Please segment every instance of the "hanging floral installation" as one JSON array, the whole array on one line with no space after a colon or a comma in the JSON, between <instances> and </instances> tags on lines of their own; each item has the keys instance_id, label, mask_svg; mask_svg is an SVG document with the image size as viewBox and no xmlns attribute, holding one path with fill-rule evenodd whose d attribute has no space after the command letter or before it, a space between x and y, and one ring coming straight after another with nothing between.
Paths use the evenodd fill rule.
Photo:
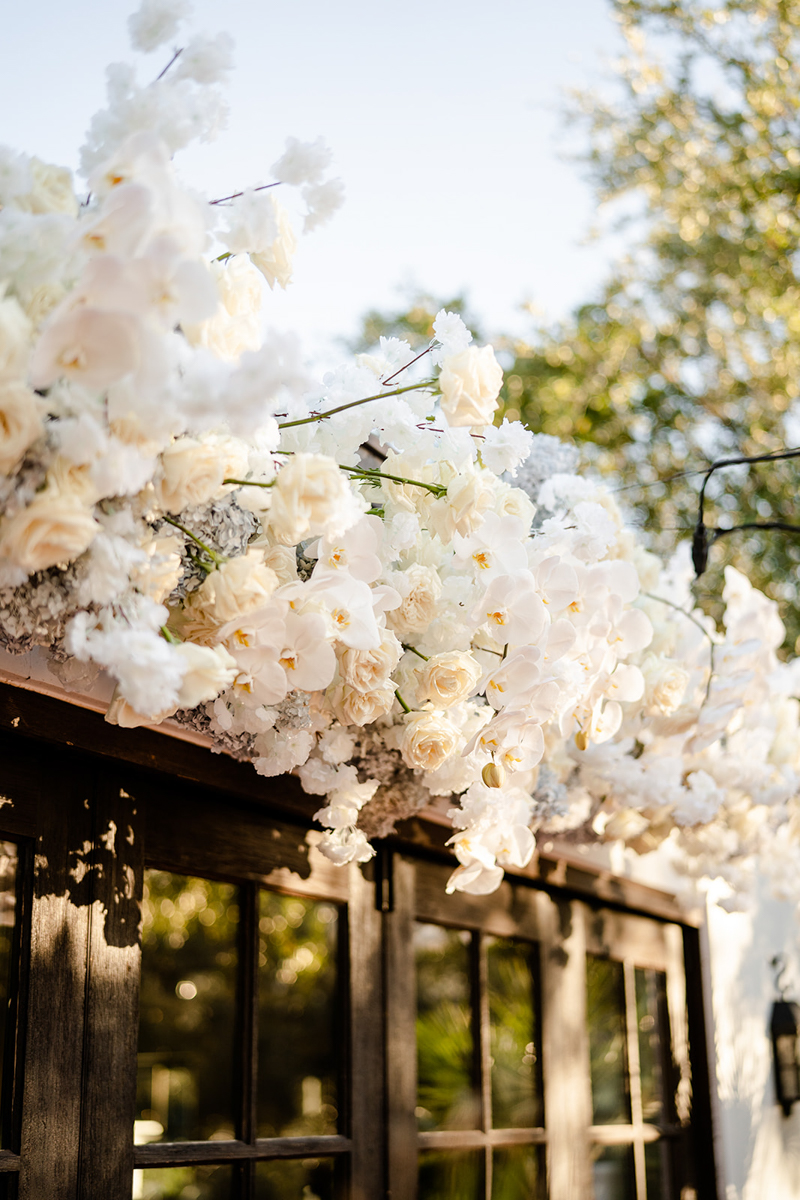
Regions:
<instances>
[{"instance_id":1,"label":"hanging floral installation","mask_svg":"<svg viewBox=\"0 0 800 1200\"><path fill-rule=\"evenodd\" d=\"M70 172L8 149L0 150L0 643L11 654L46 646L52 670L67 687L87 689L101 670L117 682L106 720L127 727L173 720L192 726L266 777L293 771L320 801L321 851L335 862L366 861L397 820L434 803L449 807L457 866L448 887L482 894L498 887L505 867L525 867L539 835L621 840L643 853L669 840L683 869L696 876L724 874L738 894L759 855L788 894L795 887L800 747L797 667L775 657L784 635L775 605L732 569L726 575L724 632L693 605L688 548L665 568L642 547L607 488L578 474L574 449L509 421L495 424L502 373L491 346L477 347L458 315L440 311L430 347L415 359L405 341L388 339L314 383L292 338L262 331L265 288L286 287L291 277L297 222L284 205L290 196L306 233L330 217L343 198L325 144L289 140L267 183L225 197L204 198L182 184L172 157L192 140L212 138L225 122L219 84L231 66L230 40L190 39L147 86L127 64L108 69L108 107L94 117L82 152L83 192L76 194ZM147 54L175 40L186 6L175 0L147 0L129 22L134 50Z\"/></svg>"}]
</instances>

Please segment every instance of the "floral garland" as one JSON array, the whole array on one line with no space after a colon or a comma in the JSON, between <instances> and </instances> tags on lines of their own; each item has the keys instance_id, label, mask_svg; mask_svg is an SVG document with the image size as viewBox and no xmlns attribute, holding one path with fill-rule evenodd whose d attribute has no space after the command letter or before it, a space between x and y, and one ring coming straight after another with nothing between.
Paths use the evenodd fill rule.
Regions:
<instances>
[{"instance_id":1,"label":"floral garland","mask_svg":"<svg viewBox=\"0 0 800 1200\"><path fill-rule=\"evenodd\" d=\"M430 347L415 359L407 343L391 338L313 384L292 339L262 332L263 285L287 287L296 240L292 219L275 192L299 198L306 233L332 214L343 196L324 144L289 141L269 184L209 202L182 186L171 159L191 138L213 136L225 116L217 85L231 65L229 38L191 40L147 87L127 65L109 68L108 107L94 118L81 157L89 195L79 202L68 171L0 149L0 644L13 653L45 645L64 684L84 687L102 669L117 681L107 720L128 727L174 718L197 728L266 777L295 771L307 792L320 796L321 852L337 863L366 860L397 819L450 796L457 866L448 888L481 893L496 889L506 867L524 868L541 837L577 830L647 852L668 839L685 869L697 876L724 872L738 891L756 854L774 863L784 891L792 889L800 764L796 667L774 657L784 634L773 603L728 570L724 637L693 605L683 558L664 568L637 543L608 490L577 475L573 449L509 421L494 424L503 374L491 347L477 347L457 314L439 312ZM174 38L186 6L177 0L146 0L129 22L134 48L147 54Z\"/></svg>"}]
</instances>

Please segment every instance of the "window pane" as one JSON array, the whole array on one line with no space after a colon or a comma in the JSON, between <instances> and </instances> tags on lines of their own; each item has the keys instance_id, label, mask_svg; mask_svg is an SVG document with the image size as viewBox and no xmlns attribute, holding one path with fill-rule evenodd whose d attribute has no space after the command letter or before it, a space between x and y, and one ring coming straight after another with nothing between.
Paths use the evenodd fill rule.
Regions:
<instances>
[{"instance_id":1,"label":"window pane","mask_svg":"<svg viewBox=\"0 0 800 1200\"><path fill-rule=\"evenodd\" d=\"M335 1183L334 1161L330 1159L304 1159L283 1161L263 1162L256 1164L255 1200L303 1200L333 1200Z\"/></svg>"},{"instance_id":2,"label":"window pane","mask_svg":"<svg viewBox=\"0 0 800 1200\"><path fill-rule=\"evenodd\" d=\"M427 1151L419 1154L418 1200L479 1200L483 1192L484 1157L481 1151Z\"/></svg>"},{"instance_id":3,"label":"window pane","mask_svg":"<svg viewBox=\"0 0 800 1200\"><path fill-rule=\"evenodd\" d=\"M662 972L635 968L635 983L642 1097L644 1121L656 1121L662 1116L663 1096L662 1055L668 1044L668 1032L663 1026L666 1010L666 975Z\"/></svg>"},{"instance_id":4,"label":"window pane","mask_svg":"<svg viewBox=\"0 0 800 1200\"><path fill-rule=\"evenodd\" d=\"M232 1100L238 913L236 890L232 885L150 869L145 874L143 917L136 1141L174 1141L234 1137L234 1113Z\"/></svg>"},{"instance_id":5,"label":"window pane","mask_svg":"<svg viewBox=\"0 0 800 1200\"><path fill-rule=\"evenodd\" d=\"M665 1184L666 1176L664 1158L668 1151L668 1144L663 1141L656 1141L645 1145L645 1160L646 1190L647 1200L668 1200Z\"/></svg>"},{"instance_id":6,"label":"window pane","mask_svg":"<svg viewBox=\"0 0 800 1200\"><path fill-rule=\"evenodd\" d=\"M467 932L447 929L436 925L417 923L415 930L415 945L417 1000L417 1046L418 1068L417 1116L420 1129L449 1128L478 1128L480 1119L479 1097L474 1087L473 1044L470 976L471 935Z\"/></svg>"},{"instance_id":7,"label":"window pane","mask_svg":"<svg viewBox=\"0 0 800 1200\"><path fill-rule=\"evenodd\" d=\"M492 1069L492 1123L494 1128L520 1128L538 1126L542 1120L541 1086L536 978L536 947L530 943L487 937L488 980Z\"/></svg>"},{"instance_id":8,"label":"window pane","mask_svg":"<svg viewBox=\"0 0 800 1200\"><path fill-rule=\"evenodd\" d=\"M587 955L587 1014L589 1029L593 1115L593 1124L626 1123L631 1120L626 1058L626 1024L623 968L621 963Z\"/></svg>"},{"instance_id":9,"label":"window pane","mask_svg":"<svg viewBox=\"0 0 800 1200\"><path fill-rule=\"evenodd\" d=\"M343 1023L338 1007L337 939L339 916L335 905L285 896L262 890L259 902L259 1021L258 1137L330 1134L337 1132L338 1084Z\"/></svg>"},{"instance_id":10,"label":"window pane","mask_svg":"<svg viewBox=\"0 0 800 1200\"><path fill-rule=\"evenodd\" d=\"M132 1200L231 1200L233 1193L233 1168L229 1165L208 1165L202 1166L148 1169L134 1172Z\"/></svg>"},{"instance_id":11,"label":"window pane","mask_svg":"<svg viewBox=\"0 0 800 1200\"><path fill-rule=\"evenodd\" d=\"M636 1193L633 1149L632 1145L620 1146L595 1147L593 1151L593 1166L594 1200L635 1200Z\"/></svg>"},{"instance_id":12,"label":"window pane","mask_svg":"<svg viewBox=\"0 0 800 1200\"><path fill-rule=\"evenodd\" d=\"M546 1194L545 1146L520 1146L493 1150L492 1193L491 1200L545 1200Z\"/></svg>"},{"instance_id":13,"label":"window pane","mask_svg":"<svg viewBox=\"0 0 800 1200\"><path fill-rule=\"evenodd\" d=\"M9 1081L5 1080L6 1070L6 1049L10 1050L14 1032L10 1024L10 1016L13 1012L12 999L12 975L16 914L16 894L18 861L16 844L0 841L0 1078L3 1082L3 1119L0 1123L3 1135L0 1145L7 1145L7 1136L10 1114L5 1111Z\"/></svg>"}]
</instances>

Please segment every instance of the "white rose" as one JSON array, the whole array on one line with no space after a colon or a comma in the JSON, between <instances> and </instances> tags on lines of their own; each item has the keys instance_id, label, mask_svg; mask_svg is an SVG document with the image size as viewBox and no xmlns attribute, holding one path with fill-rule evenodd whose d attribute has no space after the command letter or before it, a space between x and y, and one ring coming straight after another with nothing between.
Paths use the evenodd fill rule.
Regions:
<instances>
[{"instance_id":1,"label":"white rose","mask_svg":"<svg viewBox=\"0 0 800 1200\"><path fill-rule=\"evenodd\" d=\"M411 768L433 771L440 767L453 752L458 748L460 741L459 731L448 719L436 712L420 712L408 718L400 743L400 749L404 762Z\"/></svg>"},{"instance_id":2,"label":"white rose","mask_svg":"<svg viewBox=\"0 0 800 1200\"><path fill-rule=\"evenodd\" d=\"M280 584L293 582L298 578L297 571L297 560L295 551L292 546L276 545L266 549L264 553L264 562L266 567L275 572Z\"/></svg>"},{"instance_id":3,"label":"white rose","mask_svg":"<svg viewBox=\"0 0 800 1200\"><path fill-rule=\"evenodd\" d=\"M22 378L26 375L32 330L31 322L15 298L7 297L0 299L0 377Z\"/></svg>"},{"instance_id":4,"label":"white rose","mask_svg":"<svg viewBox=\"0 0 800 1200\"><path fill-rule=\"evenodd\" d=\"M343 682L362 692L370 692L384 684L397 666L403 652L401 644L391 631L382 631L381 645L377 649L363 650L344 648L338 655L339 669Z\"/></svg>"},{"instance_id":5,"label":"white rose","mask_svg":"<svg viewBox=\"0 0 800 1200\"><path fill-rule=\"evenodd\" d=\"M645 682L645 698L647 704L665 716L671 716L679 709L689 682L689 673L677 663L668 659L649 655L641 667Z\"/></svg>"},{"instance_id":6,"label":"white rose","mask_svg":"<svg viewBox=\"0 0 800 1200\"><path fill-rule=\"evenodd\" d=\"M294 455L279 473L272 490L272 504L264 522L277 542L286 545L295 545L305 537L326 533L330 530L342 531L355 521L360 513L346 478L333 459L323 455L299 453Z\"/></svg>"},{"instance_id":7,"label":"white rose","mask_svg":"<svg viewBox=\"0 0 800 1200\"><path fill-rule=\"evenodd\" d=\"M401 605L386 617L396 629L412 631L425 631L437 614L437 604L443 587L437 572L432 568L418 564L412 564L407 570L392 577L392 584L400 592L402 599Z\"/></svg>"},{"instance_id":8,"label":"white rose","mask_svg":"<svg viewBox=\"0 0 800 1200\"><path fill-rule=\"evenodd\" d=\"M470 471L456 476L448 485L446 497L429 505L430 524L443 542L451 541L455 533L466 537L473 533L483 522L483 515L494 503L494 486L488 472L477 473Z\"/></svg>"},{"instance_id":9,"label":"white rose","mask_svg":"<svg viewBox=\"0 0 800 1200\"><path fill-rule=\"evenodd\" d=\"M530 529L531 524L536 513L536 507L525 492L521 489L501 481L496 484L493 506L493 511L500 516L512 516L520 518L524 524L526 531Z\"/></svg>"},{"instance_id":10,"label":"white rose","mask_svg":"<svg viewBox=\"0 0 800 1200\"><path fill-rule=\"evenodd\" d=\"M280 581L274 571L264 565L263 552L251 549L244 555L231 559L206 577L199 589L192 594L183 611L182 627L195 641L208 642L215 640L219 630L228 623L241 623L246 616L265 607Z\"/></svg>"},{"instance_id":11,"label":"white rose","mask_svg":"<svg viewBox=\"0 0 800 1200\"><path fill-rule=\"evenodd\" d=\"M185 642L176 647L176 651L184 662L186 669L179 691L178 707L191 709L202 703L215 699L222 692L231 686L239 671L237 662L222 645L213 648L196 645L190 642Z\"/></svg>"},{"instance_id":12,"label":"white rose","mask_svg":"<svg viewBox=\"0 0 800 1200\"><path fill-rule=\"evenodd\" d=\"M447 708L464 700L473 692L482 675L481 668L471 655L461 652L447 652L431 657L421 672L418 694L422 699L430 699L438 708Z\"/></svg>"},{"instance_id":13,"label":"white rose","mask_svg":"<svg viewBox=\"0 0 800 1200\"><path fill-rule=\"evenodd\" d=\"M204 347L223 360L237 360L244 351L257 351L262 343L261 320L263 285L259 273L244 257L236 256L221 263L216 261L210 265L217 286L220 303L214 315L206 320L195 324L187 323L182 325L183 332L192 345Z\"/></svg>"},{"instance_id":14,"label":"white rose","mask_svg":"<svg viewBox=\"0 0 800 1200\"><path fill-rule=\"evenodd\" d=\"M178 584L183 574L181 547L181 542L176 535L161 535L151 539L143 547L148 557L148 563L133 570L132 578L139 590L156 603L162 603L170 594Z\"/></svg>"},{"instance_id":15,"label":"white rose","mask_svg":"<svg viewBox=\"0 0 800 1200\"><path fill-rule=\"evenodd\" d=\"M30 505L3 523L0 529L0 555L7 557L23 568L30 574L73 561L88 548L101 528L89 509L76 497L45 491L34 498Z\"/></svg>"},{"instance_id":16,"label":"white rose","mask_svg":"<svg viewBox=\"0 0 800 1200\"><path fill-rule=\"evenodd\" d=\"M48 282L41 284L34 288L25 289L20 295L20 300L27 315L35 327L39 327L66 295L66 290L61 283Z\"/></svg>"},{"instance_id":17,"label":"white rose","mask_svg":"<svg viewBox=\"0 0 800 1200\"><path fill-rule=\"evenodd\" d=\"M185 508L203 504L211 500L221 489L228 457L225 447L185 437L174 442L163 451L161 456L162 477L156 487L156 493L161 506L166 513L179 513Z\"/></svg>"},{"instance_id":18,"label":"white rose","mask_svg":"<svg viewBox=\"0 0 800 1200\"><path fill-rule=\"evenodd\" d=\"M297 240L285 209L274 201L279 231L278 236L266 250L250 254L250 260L266 279L271 289L277 282L284 290L291 280L293 256L296 250Z\"/></svg>"},{"instance_id":19,"label":"white rose","mask_svg":"<svg viewBox=\"0 0 800 1200\"><path fill-rule=\"evenodd\" d=\"M613 814L605 826L603 832L606 839L617 839L626 840L639 837L650 825L649 819L637 810L627 808L619 810Z\"/></svg>"},{"instance_id":20,"label":"white rose","mask_svg":"<svg viewBox=\"0 0 800 1200\"><path fill-rule=\"evenodd\" d=\"M99 493L91 477L91 468L89 464L77 464L60 454L55 457L47 473L47 485L49 493L53 495L68 496L77 500L88 508L92 507L99 498Z\"/></svg>"},{"instance_id":21,"label":"white rose","mask_svg":"<svg viewBox=\"0 0 800 1200\"><path fill-rule=\"evenodd\" d=\"M0 473L9 474L22 458L28 447L40 436L43 427L39 413L35 394L21 382L14 380L0 380Z\"/></svg>"},{"instance_id":22,"label":"white rose","mask_svg":"<svg viewBox=\"0 0 800 1200\"><path fill-rule=\"evenodd\" d=\"M395 696L394 688L391 682L366 693L347 684L340 684L329 694L329 703L338 721L344 725L364 726L375 721L389 712L394 704Z\"/></svg>"},{"instance_id":23,"label":"white rose","mask_svg":"<svg viewBox=\"0 0 800 1200\"><path fill-rule=\"evenodd\" d=\"M71 172L67 169L45 163L33 156L29 162L33 185L28 193L15 196L13 200L13 207L33 214L64 213L76 218L78 211L78 203L73 190Z\"/></svg>"},{"instance_id":24,"label":"white rose","mask_svg":"<svg viewBox=\"0 0 800 1200\"><path fill-rule=\"evenodd\" d=\"M503 373L491 346L480 348L471 346L459 353L445 359L439 378L439 385L441 392L441 407L450 426L488 425L492 423L493 415L498 406L498 396L502 385Z\"/></svg>"}]
</instances>

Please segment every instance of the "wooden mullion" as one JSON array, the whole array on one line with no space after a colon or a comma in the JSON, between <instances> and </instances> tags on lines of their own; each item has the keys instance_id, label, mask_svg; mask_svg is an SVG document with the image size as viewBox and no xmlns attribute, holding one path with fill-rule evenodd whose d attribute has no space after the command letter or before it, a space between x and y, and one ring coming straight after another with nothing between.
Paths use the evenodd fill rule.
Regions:
<instances>
[{"instance_id":1,"label":"wooden mullion","mask_svg":"<svg viewBox=\"0 0 800 1200\"><path fill-rule=\"evenodd\" d=\"M386 1149L386 1125L384 1107L384 994L382 948L383 915L376 906L375 883L364 876L357 864L348 867L350 891L345 934L340 943L341 966L345 969L340 980L340 990L344 990L349 978L349 1000L346 1026L349 1031L349 1068L345 1082L348 1122L345 1127L353 1142L350 1170L350 1185L354 1197L380 1197L385 1191Z\"/></svg>"},{"instance_id":2,"label":"wooden mullion","mask_svg":"<svg viewBox=\"0 0 800 1200\"><path fill-rule=\"evenodd\" d=\"M492 1078L491 1035L488 984L488 955L485 935L477 930L472 936L471 956L472 974L472 1005L474 1040L475 1082L479 1092L480 1101L481 1129L488 1134L492 1128L492 1101L491 1086ZM484 1151L484 1196L489 1200L492 1194L492 1175L493 1163L491 1146L487 1145Z\"/></svg>"},{"instance_id":3,"label":"wooden mullion","mask_svg":"<svg viewBox=\"0 0 800 1200\"><path fill-rule=\"evenodd\" d=\"M259 1139L249 1144L238 1140L171 1143L152 1143L134 1147L134 1164L139 1169L215 1163L314 1158L346 1155L353 1151L352 1139L337 1135L320 1135L316 1136Z\"/></svg>"},{"instance_id":4,"label":"wooden mullion","mask_svg":"<svg viewBox=\"0 0 800 1200\"><path fill-rule=\"evenodd\" d=\"M628 958L623 963L624 994L626 1026L627 1059L632 1126L638 1134L633 1141L637 1200L646 1200L645 1160L644 1143L640 1133L643 1122L640 1063L634 965Z\"/></svg>"},{"instance_id":5,"label":"wooden mullion","mask_svg":"<svg viewBox=\"0 0 800 1200\"><path fill-rule=\"evenodd\" d=\"M245 882L239 889L240 916L238 934L238 958L235 1091L238 1105L236 1125L237 1139L252 1144L255 1140L257 1128L258 982L258 927L259 897L257 885ZM237 1200L253 1200L255 1177L250 1162L246 1160L239 1168Z\"/></svg>"},{"instance_id":6,"label":"wooden mullion","mask_svg":"<svg viewBox=\"0 0 800 1200\"><path fill-rule=\"evenodd\" d=\"M34 843L28 838L17 842L17 866L15 920L9 983L10 1003L8 1012L2 1086L4 1105L2 1135L4 1150L0 1154L11 1153L18 1155L21 1142L23 1075L26 1036L25 1019L28 991L30 927L33 886L34 860Z\"/></svg>"},{"instance_id":7,"label":"wooden mullion","mask_svg":"<svg viewBox=\"0 0 800 1200\"><path fill-rule=\"evenodd\" d=\"M416 985L413 943L416 871L415 863L395 854L393 865L394 910L384 914L384 971L387 1125L387 1194L398 1200L407 1200L417 1194L417 1158L418 1146L415 1110L417 1098L416 1009Z\"/></svg>"}]
</instances>

